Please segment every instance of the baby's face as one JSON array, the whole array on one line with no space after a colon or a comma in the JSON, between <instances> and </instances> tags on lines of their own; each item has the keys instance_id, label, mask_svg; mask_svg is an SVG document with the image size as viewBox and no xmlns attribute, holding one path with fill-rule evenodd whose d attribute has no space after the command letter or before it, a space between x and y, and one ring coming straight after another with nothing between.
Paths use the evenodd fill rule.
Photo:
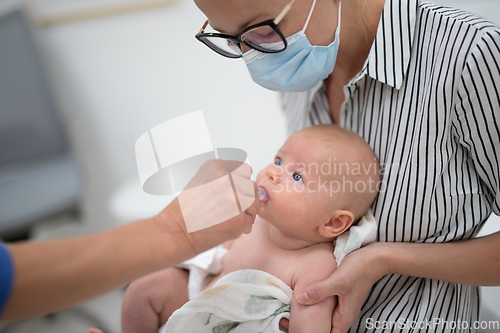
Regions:
<instances>
[{"instance_id":1,"label":"baby's face","mask_svg":"<svg viewBox=\"0 0 500 333\"><path fill-rule=\"evenodd\" d=\"M298 132L292 135L279 150L271 164L259 172L257 179L258 186L268 191L269 199L261 203L259 216L273 224L284 233L290 236L302 239L316 232L317 226L326 223L330 218L334 208L332 204L335 200L336 193L332 195L327 190L332 177L321 172L321 165L328 162L328 157L333 160L323 142L317 139Z\"/></svg>"}]
</instances>

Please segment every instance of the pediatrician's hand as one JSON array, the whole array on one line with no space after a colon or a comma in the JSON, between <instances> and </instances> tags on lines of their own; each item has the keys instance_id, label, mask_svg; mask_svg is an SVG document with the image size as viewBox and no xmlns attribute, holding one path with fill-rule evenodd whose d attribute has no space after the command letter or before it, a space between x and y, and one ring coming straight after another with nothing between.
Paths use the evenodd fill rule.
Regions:
<instances>
[{"instance_id":1,"label":"pediatrician's hand","mask_svg":"<svg viewBox=\"0 0 500 333\"><path fill-rule=\"evenodd\" d=\"M315 304L330 296L338 296L338 304L334 311L332 319L332 333L345 333L357 321L362 306L371 288L380 278L389 273L389 268L380 258L377 254L377 243L372 243L357 250L345 257L341 264L329 278L321 282L312 285L303 290L297 291L296 296L298 302L307 305Z\"/></svg>"},{"instance_id":2,"label":"pediatrician's hand","mask_svg":"<svg viewBox=\"0 0 500 333\"><path fill-rule=\"evenodd\" d=\"M183 191L156 219L172 228L172 232L176 232L185 237L184 242L186 247L191 248L193 256L225 241L236 238L243 233L249 233L259 209L259 202L257 192L257 185L250 179L252 172L250 165L235 161L212 160L203 164L200 169ZM193 229L198 231L187 233ZM171 221L175 221L173 227Z\"/></svg>"},{"instance_id":3,"label":"pediatrician's hand","mask_svg":"<svg viewBox=\"0 0 500 333\"><path fill-rule=\"evenodd\" d=\"M144 275L175 265L228 240L250 231L258 210L257 187L250 178L251 172L250 166L239 163L240 170L229 165L220 167L221 172L231 172L236 191L246 209L224 222L192 233L188 233L184 221L179 200L175 200L170 204L157 216L129 223L116 228L93 234L67 239L33 242L21 242L9 245L9 250L14 261L15 271L14 291L2 316L2 320L21 320L55 312L120 287ZM196 201L186 207L209 215L230 201L235 202L234 190L222 191L217 187L209 186ZM218 168L211 168L207 165L197 176L202 184L211 178L220 179Z\"/></svg>"}]
</instances>

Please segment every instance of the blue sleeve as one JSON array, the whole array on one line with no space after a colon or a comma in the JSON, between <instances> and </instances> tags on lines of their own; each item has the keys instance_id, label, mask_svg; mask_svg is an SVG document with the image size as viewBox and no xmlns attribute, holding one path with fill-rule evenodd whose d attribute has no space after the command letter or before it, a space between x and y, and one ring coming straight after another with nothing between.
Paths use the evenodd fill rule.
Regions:
<instances>
[{"instance_id":1,"label":"blue sleeve","mask_svg":"<svg viewBox=\"0 0 500 333\"><path fill-rule=\"evenodd\" d=\"M11 294L12 288L13 290L14 272L13 262L9 252L6 246L0 243L0 315L2 314L8 301Z\"/></svg>"}]
</instances>

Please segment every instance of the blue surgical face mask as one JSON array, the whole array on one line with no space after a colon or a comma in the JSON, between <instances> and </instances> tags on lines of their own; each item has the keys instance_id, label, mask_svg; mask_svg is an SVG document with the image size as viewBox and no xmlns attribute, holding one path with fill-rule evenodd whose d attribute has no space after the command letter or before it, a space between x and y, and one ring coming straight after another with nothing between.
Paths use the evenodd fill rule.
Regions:
<instances>
[{"instance_id":1,"label":"blue surgical face mask","mask_svg":"<svg viewBox=\"0 0 500 333\"><path fill-rule=\"evenodd\" d=\"M327 78L332 72L334 68L337 56L340 39L339 38L340 27L341 1L339 4L339 10L338 25L335 34L335 39L329 46L321 46L311 45L305 34L307 26L317 0L314 1L303 29L294 35L287 37L287 47L283 52L273 54L265 53L253 49L243 54L243 58L252 77L253 81L265 88L276 91L298 92L310 90L319 82Z\"/></svg>"}]
</instances>

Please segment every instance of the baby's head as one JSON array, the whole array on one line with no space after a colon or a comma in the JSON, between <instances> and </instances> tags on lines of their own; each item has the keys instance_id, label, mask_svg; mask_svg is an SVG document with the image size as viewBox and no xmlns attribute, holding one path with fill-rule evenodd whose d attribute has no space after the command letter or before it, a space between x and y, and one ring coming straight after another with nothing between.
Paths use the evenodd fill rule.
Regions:
<instances>
[{"instance_id":1,"label":"baby's head","mask_svg":"<svg viewBox=\"0 0 500 333\"><path fill-rule=\"evenodd\" d=\"M366 213L376 197L380 183L379 163L370 146L358 135L337 125L319 125L306 128L291 135L275 156L274 162L260 172L257 177L257 184L268 192L269 199L261 202L259 216L268 221L288 236L313 242L315 243L329 241L341 234Z\"/></svg>"}]
</instances>

